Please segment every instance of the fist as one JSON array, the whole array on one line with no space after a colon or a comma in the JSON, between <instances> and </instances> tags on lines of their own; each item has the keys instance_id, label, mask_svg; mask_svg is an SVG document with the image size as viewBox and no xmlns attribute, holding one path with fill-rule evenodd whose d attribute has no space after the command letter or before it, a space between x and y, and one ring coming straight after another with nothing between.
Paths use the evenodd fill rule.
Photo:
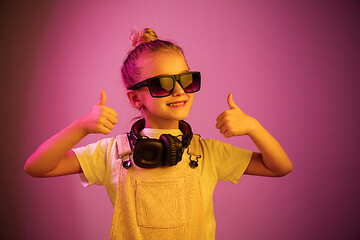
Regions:
<instances>
[{"instance_id":1,"label":"fist","mask_svg":"<svg viewBox=\"0 0 360 240\"><path fill-rule=\"evenodd\" d=\"M106 95L105 91L101 91L101 93L99 101L94 105L89 113L82 117L82 122L85 129L87 133L98 133L109 134L110 132L114 127L114 126L117 122L117 113L112 108L105 106L107 98Z\"/></svg>"},{"instance_id":2,"label":"fist","mask_svg":"<svg viewBox=\"0 0 360 240\"><path fill-rule=\"evenodd\" d=\"M230 92L227 99L229 109L223 112L217 117L216 122L216 128L220 130L220 133L224 135L224 137L228 138L234 136L248 135L256 126L256 120L253 118L247 115L237 106L233 100L232 94Z\"/></svg>"}]
</instances>

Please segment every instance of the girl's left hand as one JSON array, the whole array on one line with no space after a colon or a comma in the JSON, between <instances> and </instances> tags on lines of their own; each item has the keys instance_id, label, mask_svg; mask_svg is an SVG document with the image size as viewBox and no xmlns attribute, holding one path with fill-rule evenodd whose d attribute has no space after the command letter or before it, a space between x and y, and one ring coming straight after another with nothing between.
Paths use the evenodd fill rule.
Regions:
<instances>
[{"instance_id":1,"label":"girl's left hand","mask_svg":"<svg viewBox=\"0 0 360 240\"><path fill-rule=\"evenodd\" d=\"M247 115L235 104L233 100L232 93L228 95L227 101L230 109L223 112L217 117L216 122L217 120L216 126L220 131L220 133L224 135L224 137L228 138L234 136L248 135L257 128L259 124L257 120Z\"/></svg>"}]
</instances>

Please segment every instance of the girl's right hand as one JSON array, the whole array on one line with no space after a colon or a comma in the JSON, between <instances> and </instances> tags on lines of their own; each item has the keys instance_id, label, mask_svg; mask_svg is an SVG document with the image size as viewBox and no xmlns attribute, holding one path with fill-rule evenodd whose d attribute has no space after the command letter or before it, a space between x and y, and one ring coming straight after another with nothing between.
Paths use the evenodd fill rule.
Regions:
<instances>
[{"instance_id":1,"label":"girl's right hand","mask_svg":"<svg viewBox=\"0 0 360 240\"><path fill-rule=\"evenodd\" d=\"M87 134L94 133L98 133L109 134L110 132L114 127L114 126L117 122L117 114L114 109L113 109L109 107L105 106L107 97L105 91L102 90L101 93L100 99L97 104L94 105L89 113L80 118L81 126L83 127Z\"/></svg>"},{"instance_id":2,"label":"girl's right hand","mask_svg":"<svg viewBox=\"0 0 360 240\"><path fill-rule=\"evenodd\" d=\"M89 133L98 133L109 134L117 122L117 113L112 108L105 106L106 102L106 95L104 91L101 91L100 101L95 105L93 107L89 113L79 118L67 127L44 142L28 159L24 167L26 172L35 177L50 177L78 173L83 172L75 154L71 149L82 139Z\"/></svg>"}]
</instances>

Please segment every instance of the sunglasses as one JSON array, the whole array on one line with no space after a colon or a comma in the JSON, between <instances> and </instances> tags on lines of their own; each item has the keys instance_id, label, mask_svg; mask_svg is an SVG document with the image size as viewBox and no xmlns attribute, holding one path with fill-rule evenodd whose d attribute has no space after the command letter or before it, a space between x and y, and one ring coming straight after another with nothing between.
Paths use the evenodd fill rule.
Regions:
<instances>
[{"instance_id":1,"label":"sunglasses","mask_svg":"<svg viewBox=\"0 0 360 240\"><path fill-rule=\"evenodd\" d=\"M172 95L175 87L176 81L177 81L186 93L192 93L196 92L200 90L200 86L201 78L200 72L186 72L181 74L173 75L162 75L146 79L136 84L129 88L129 90L135 90L147 86L152 97L157 98L164 97Z\"/></svg>"}]
</instances>

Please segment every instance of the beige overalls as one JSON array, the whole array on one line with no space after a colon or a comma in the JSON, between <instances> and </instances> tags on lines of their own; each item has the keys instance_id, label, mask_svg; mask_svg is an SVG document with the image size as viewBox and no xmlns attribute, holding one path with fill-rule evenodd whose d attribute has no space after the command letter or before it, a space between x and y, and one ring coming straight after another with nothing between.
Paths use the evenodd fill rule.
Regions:
<instances>
[{"instance_id":1,"label":"beige overalls","mask_svg":"<svg viewBox=\"0 0 360 240\"><path fill-rule=\"evenodd\" d=\"M155 240L170 239L195 239L197 240L206 238L203 203L202 195L200 185L200 171L202 158L199 159L199 167L193 169L189 166L190 158L185 149L182 160L176 166L168 167L162 167L151 169L145 169L138 167L134 164L126 170L120 163L119 172L119 177L110 236L110 239L129 239L134 240L151 239ZM119 153L123 157L128 157L130 152L128 141L126 135L121 135L116 138ZM200 147L199 140L199 136L195 135L190 146L190 153L193 148L198 152Z\"/></svg>"}]
</instances>

